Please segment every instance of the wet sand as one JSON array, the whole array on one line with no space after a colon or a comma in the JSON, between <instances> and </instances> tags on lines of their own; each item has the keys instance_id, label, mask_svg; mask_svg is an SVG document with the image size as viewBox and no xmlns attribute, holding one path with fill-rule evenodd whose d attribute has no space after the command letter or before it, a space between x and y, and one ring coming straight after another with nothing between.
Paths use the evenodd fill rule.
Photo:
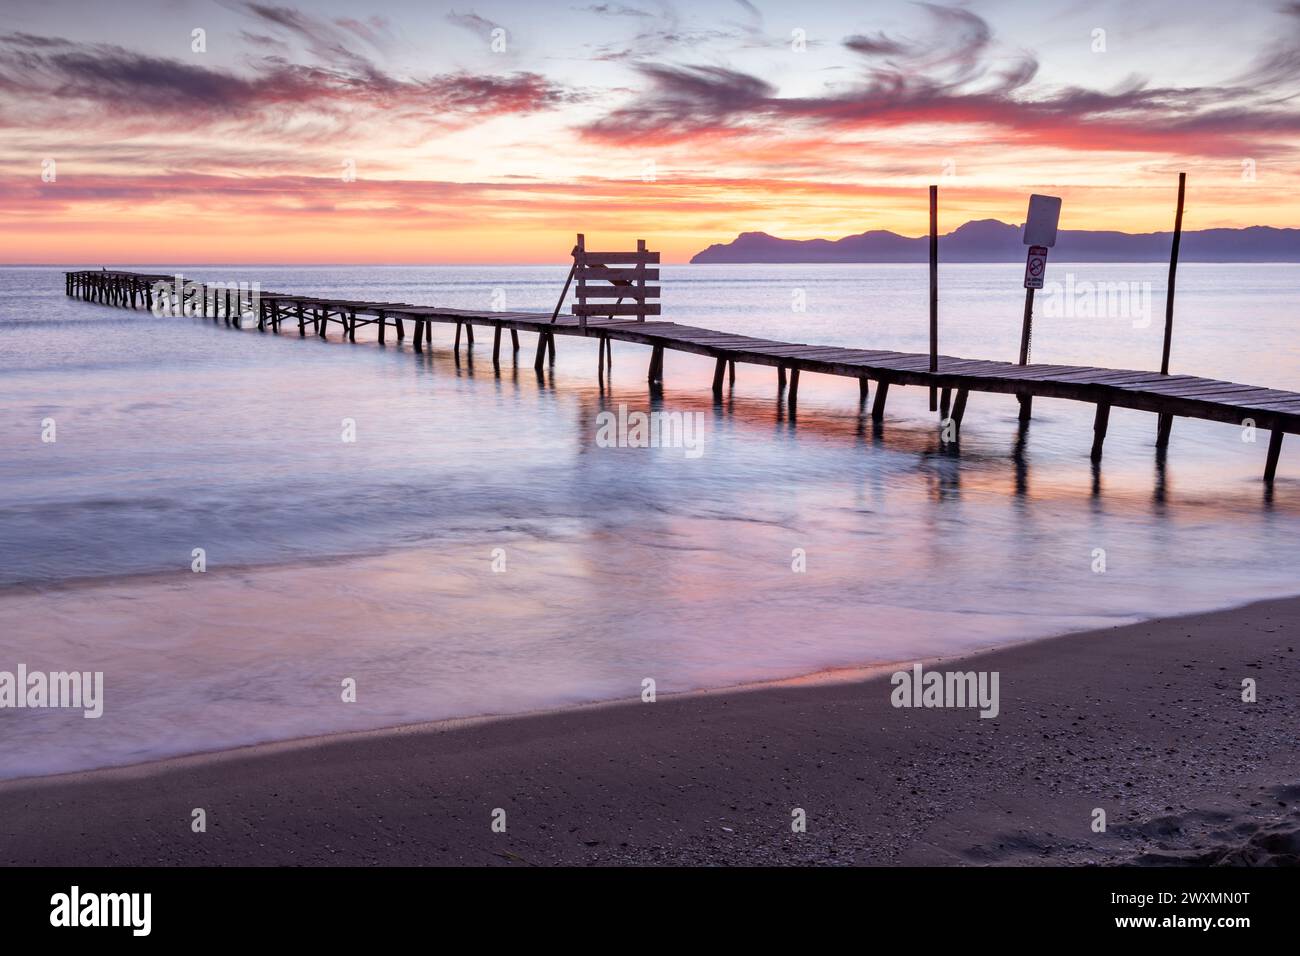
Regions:
<instances>
[{"instance_id":1,"label":"wet sand","mask_svg":"<svg viewBox=\"0 0 1300 956\"><path fill-rule=\"evenodd\" d=\"M1295 863L1300 860L1300 597L1224 611L1085 632L927 664L927 669L999 672L1000 713L982 720L975 709L892 707L889 673L609 704L510 718L451 722L254 747L124 768L0 783L0 862L8 865L445 864L876 864ZM1242 702L1242 678L1256 680L1258 701ZM193 809L206 811L207 832L192 832ZM807 832L791 832L795 809L806 812ZM495 809L505 810L506 833L492 830ZM1106 832L1093 832L1096 808L1106 812Z\"/></svg>"}]
</instances>

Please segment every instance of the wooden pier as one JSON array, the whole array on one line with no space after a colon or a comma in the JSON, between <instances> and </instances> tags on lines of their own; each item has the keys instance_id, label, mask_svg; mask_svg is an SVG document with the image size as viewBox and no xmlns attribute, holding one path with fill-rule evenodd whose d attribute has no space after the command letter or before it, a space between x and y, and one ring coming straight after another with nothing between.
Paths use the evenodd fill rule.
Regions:
<instances>
[{"instance_id":1,"label":"wooden pier","mask_svg":"<svg viewBox=\"0 0 1300 956\"><path fill-rule=\"evenodd\" d=\"M1168 437L1164 422L1175 417L1197 418L1270 432L1263 480L1274 482L1284 433L1300 434L1300 393L1196 377L1147 371L989 361L915 353L816 346L770 340L656 320L627 320L598 315L591 309L576 317L522 312L467 311L401 303L322 298L250 289L229 284L184 282L178 292L175 276L101 270L65 273L66 294L94 302L135 309L155 309L155 289L166 282L166 314L204 318L239 326L255 320L259 329L279 333L287 321L301 335L323 336L332 322L353 342L358 328L374 324L381 343L390 331L403 342L409 329L415 352L432 345L433 323L456 325L455 346L458 352L462 334L472 346L476 327L493 333L492 364L499 369L503 331L510 332L512 355L518 353L520 330L538 335L534 365L539 372L554 357L556 335L596 338L599 344L598 375L603 384L613 340L650 346L648 381L652 389L662 384L665 349L714 358L713 392L720 397L728 374L733 382L737 362L776 368L778 384L793 411L797 401L800 373L810 372L858 379L861 402L868 401L871 381L877 384L870 411L875 422L883 419L890 386L931 386L941 391L940 415L957 437L972 392L1005 393L1028 399L1038 396L1086 402L1096 407L1091 454L1094 463L1101 460L1111 407L1145 410L1161 417L1161 437Z\"/></svg>"}]
</instances>

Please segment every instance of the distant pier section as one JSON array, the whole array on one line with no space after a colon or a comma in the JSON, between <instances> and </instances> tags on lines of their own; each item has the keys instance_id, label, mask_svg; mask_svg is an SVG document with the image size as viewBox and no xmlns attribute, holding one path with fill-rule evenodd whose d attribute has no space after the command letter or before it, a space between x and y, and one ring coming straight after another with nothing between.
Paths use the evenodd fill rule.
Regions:
<instances>
[{"instance_id":1,"label":"distant pier section","mask_svg":"<svg viewBox=\"0 0 1300 956\"><path fill-rule=\"evenodd\" d=\"M458 355L462 334L472 346L476 327L493 335L493 367L500 368L503 333L508 332L516 365L522 331L536 336L535 368L540 372L555 355L556 335L598 339L597 371L602 384L612 364L612 341L623 341L651 347L647 379L652 390L662 385L665 350L703 355L715 359L714 394L721 398L728 371L734 383L736 362L776 368L778 390L794 412L801 372L856 378L862 404L870 399L872 420L882 422L891 386L921 386L941 391L940 418L958 435L971 393L1015 394L1027 406L1033 397L1074 400L1096 406L1090 458L1100 462L1112 407L1143 410L1160 416L1194 418L1243 426L1250 424L1270 434L1263 474L1265 483L1274 483L1284 434L1300 434L1300 393L1205 378L1148 371L1004 362L943 356L882 350L826 347L769 340L642 317L626 319L629 307L582 307L578 316L527 312L468 311L398 302L373 302L262 291L224 284L178 283L175 276L104 270L65 273L66 294L88 301L125 308L154 310L157 295L166 295L167 314L203 318L236 326L255 321L258 329L279 334L286 322L300 334L325 337L330 324L338 326L346 340L355 341L357 328L375 326L380 343L391 333L401 343L409 332L415 352L431 346L433 323L456 325L455 346ZM640 311L657 316L658 306Z\"/></svg>"}]
</instances>

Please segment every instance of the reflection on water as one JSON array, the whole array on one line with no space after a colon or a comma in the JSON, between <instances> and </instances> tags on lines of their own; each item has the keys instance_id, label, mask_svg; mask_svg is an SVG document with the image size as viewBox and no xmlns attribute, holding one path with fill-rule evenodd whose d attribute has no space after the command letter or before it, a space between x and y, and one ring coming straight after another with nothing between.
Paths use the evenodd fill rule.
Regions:
<instances>
[{"instance_id":1,"label":"reflection on water","mask_svg":"<svg viewBox=\"0 0 1300 956\"><path fill-rule=\"evenodd\" d=\"M1026 429L1010 396L971 394L958 449L943 445L923 389L891 388L885 422L874 424L854 382L804 374L795 415L778 397L774 370L742 366L720 402L711 395L712 360L668 353L663 394L646 391L648 349L615 343L611 386L597 387L595 343L559 337L557 364L538 381L530 335L495 374L489 338L455 360L448 328L435 329L435 351L266 334L69 302L55 270L0 270L0 668L105 670L106 712L99 722L60 712L0 711L0 776L48 772L312 733L639 695L644 676L663 693L962 650L1039 635L1214 607L1295 591L1300 457L1289 442L1271 501L1260 483L1266 439L1250 445L1233 426L1177 420L1167 455L1154 453L1155 416L1115 408L1102 464L1090 465L1091 408L1039 398ZM669 317L768 337L914 350L925 349L924 267L665 268ZM1178 370L1300 390L1300 370L1284 308L1297 276L1192 264L1181 270L1175 364ZM550 308L564 270L192 270L197 277L260 279L266 287L479 308L502 286L510 308ZM1015 284L996 267L969 266L944 273L943 351L977 357L1013 357L1020 323ZM1107 320L1050 319L1035 330L1036 360L1150 367L1161 330ZM705 452L599 446L596 416L619 407L703 414ZM1154 280L1162 302L1159 267L1090 265ZM790 288L805 288L810 312L790 314ZM340 702L342 678L358 680L357 704ZM58 442L40 443L42 419L56 419ZM190 572L193 548L206 549L208 572ZM357 442L341 441L342 419L356 421ZM807 554L806 573L791 571L794 548ZM1106 573L1093 573L1095 550L1105 549ZM504 549L505 571L492 571L495 548Z\"/></svg>"}]
</instances>

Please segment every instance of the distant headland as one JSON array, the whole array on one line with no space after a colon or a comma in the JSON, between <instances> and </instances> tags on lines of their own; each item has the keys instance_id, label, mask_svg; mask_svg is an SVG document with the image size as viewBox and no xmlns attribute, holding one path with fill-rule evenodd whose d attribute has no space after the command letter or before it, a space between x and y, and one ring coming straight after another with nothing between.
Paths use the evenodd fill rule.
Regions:
<instances>
[{"instance_id":1,"label":"distant headland","mask_svg":"<svg viewBox=\"0 0 1300 956\"><path fill-rule=\"evenodd\" d=\"M837 239L788 240L760 232L745 232L729 243L714 244L692 257L691 263L907 263L928 261L928 237L905 237L889 231L875 230ZM1224 262L1300 262L1300 229L1254 226L1242 228L1219 228L1182 232L1179 261ZM1061 230L1051 256L1057 261L1100 262L1152 262L1169 260L1172 232L1133 234L1114 231ZM990 219L970 221L939 238L941 262L1012 262L1025 258L1020 226Z\"/></svg>"}]
</instances>

